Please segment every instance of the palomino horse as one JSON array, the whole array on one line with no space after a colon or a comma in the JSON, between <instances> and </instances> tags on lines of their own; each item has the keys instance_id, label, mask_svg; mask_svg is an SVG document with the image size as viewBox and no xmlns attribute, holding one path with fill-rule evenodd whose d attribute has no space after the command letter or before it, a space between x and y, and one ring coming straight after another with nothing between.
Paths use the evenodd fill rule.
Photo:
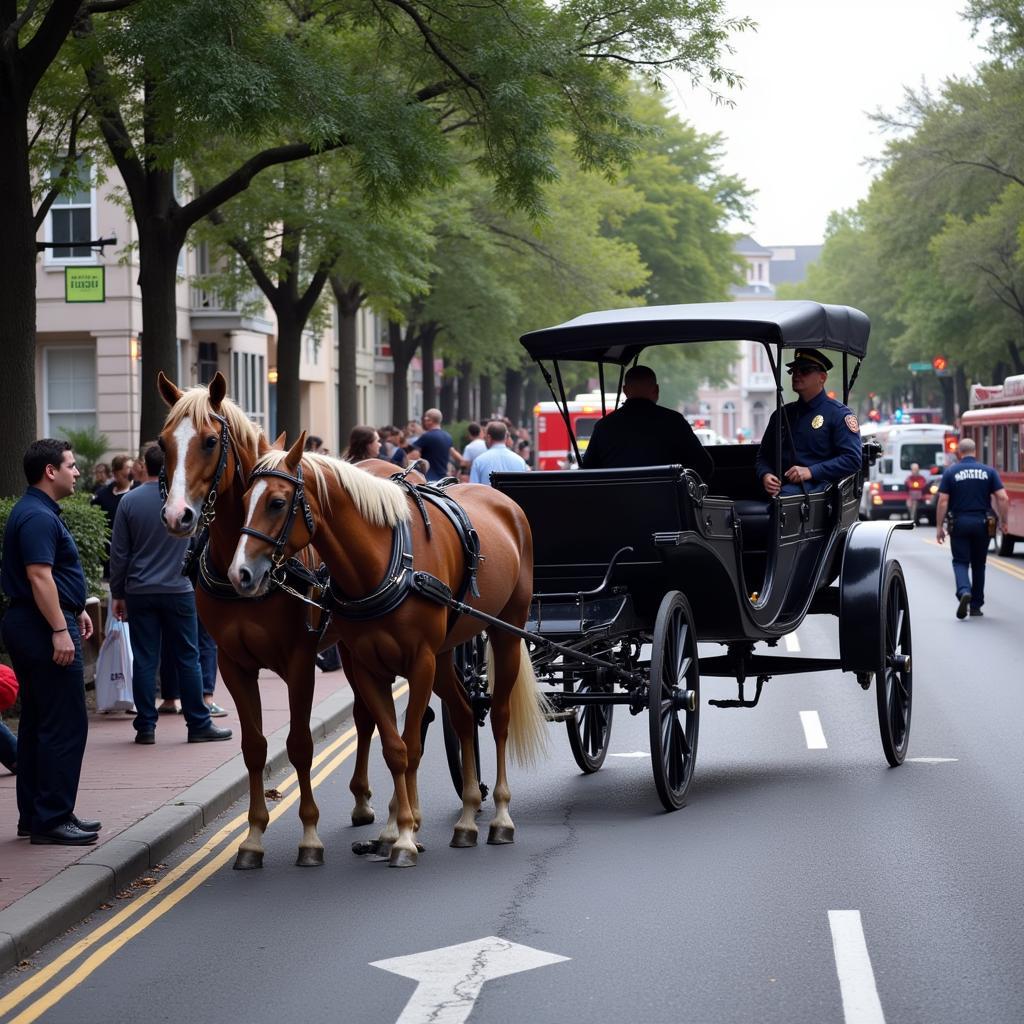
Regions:
<instances>
[{"instance_id":1,"label":"palomino horse","mask_svg":"<svg viewBox=\"0 0 1024 1024\"><path fill-rule=\"evenodd\" d=\"M467 571L462 542L445 515L436 515L430 534L399 485L364 474L347 463L303 451L304 433L288 452L270 451L256 464L245 499L245 524L228 575L240 595L259 596L268 585L276 562L311 542L330 570L340 632L351 663L352 680L376 722L395 788L392 817L381 839L392 866L412 866L417 858L414 834L420 819L416 775L421 755L420 722L434 687L444 696L459 689L452 650L481 631L482 622L464 614L449 629L450 609L403 586L424 572L457 593ZM513 501L489 487L466 485L450 489L472 521L480 541L479 596L468 600L475 607L523 629L532 593L532 537L524 513ZM512 843L514 833L506 768L506 748L520 762L531 762L545 745L545 729L540 696L523 640L496 628L489 633L491 652L491 721L496 747L495 814L490 826L488 843ZM475 846L481 794L475 767L472 720L464 722L454 722L461 738L464 805L450 845ZM398 732L390 684L395 676L405 676L410 688L403 735ZM402 536L412 537L403 559L398 554ZM361 602L381 611L363 615L356 610ZM342 619L337 609L350 610L357 619Z\"/></svg>"},{"instance_id":2,"label":"palomino horse","mask_svg":"<svg viewBox=\"0 0 1024 1024\"><path fill-rule=\"evenodd\" d=\"M234 867L241 870L263 865L263 836L269 820L263 781L267 746L263 733L258 675L261 667L271 668L287 682L291 726L286 746L300 784L299 816L304 828L297 861L302 867L323 864L323 845L316 832L319 814L310 783L313 743L309 726L315 677L314 661L317 650L339 640L337 628L330 628L321 640L306 628L309 615L303 603L279 590L245 606L228 584L214 593L197 586L197 606L203 623L217 642L219 667L238 710L243 754L249 776L249 832L239 847ZM165 469L168 491L162 513L169 532L188 537L209 525L209 542L206 561L211 574L224 581L243 523L243 498L248 478L258 458L270 448L261 432L226 395L226 381L219 372L208 386L182 391L161 373L158 380L161 395L171 408L159 439L165 453ZM373 822L368 775L368 754L374 721L358 698L353 705L359 741L351 789L354 796L353 825ZM380 462L363 464L373 472L393 474L393 465Z\"/></svg>"}]
</instances>

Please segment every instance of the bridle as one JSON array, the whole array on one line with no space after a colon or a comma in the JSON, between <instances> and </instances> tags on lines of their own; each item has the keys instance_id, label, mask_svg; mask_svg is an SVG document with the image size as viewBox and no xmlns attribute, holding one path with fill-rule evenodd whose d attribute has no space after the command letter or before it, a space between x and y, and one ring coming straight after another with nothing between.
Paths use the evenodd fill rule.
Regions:
<instances>
[{"instance_id":1,"label":"bridle","mask_svg":"<svg viewBox=\"0 0 1024 1024\"><path fill-rule=\"evenodd\" d=\"M232 448L227 419L212 412L211 417L220 423L220 454L216 470L206 496L201 505L199 528L195 533L201 533L209 528L215 517L215 506L218 495L218 487L226 469L228 452ZM166 502L169 490L165 463L159 471L159 486L162 501ZM235 451L236 470L241 475L241 463Z\"/></svg>"},{"instance_id":2,"label":"bridle","mask_svg":"<svg viewBox=\"0 0 1024 1024\"><path fill-rule=\"evenodd\" d=\"M311 540L315 532L315 526L312 513L305 495L301 461L294 476L278 469L255 469L250 476L250 487L255 480L262 478L277 478L290 482L293 486L292 498L287 517L276 538L248 526L241 527L241 533L261 540L271 545L274 550L271 559L275 570L280 568L285 559L284 550L289 538L294 521L300 508Z\"/></svg>"}]
</instances>

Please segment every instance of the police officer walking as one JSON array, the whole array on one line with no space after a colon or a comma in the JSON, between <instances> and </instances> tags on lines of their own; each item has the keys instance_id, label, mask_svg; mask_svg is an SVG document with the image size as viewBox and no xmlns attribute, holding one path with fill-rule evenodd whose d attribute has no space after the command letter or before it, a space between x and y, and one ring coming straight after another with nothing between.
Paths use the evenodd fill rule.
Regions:
<instances>
[{"instance_id":1,"label":"police officer walking","mask_svg":"<svg viewBox=\"0 0 1024 1024\"><path fill-rule=\"evenodd\" d=\"M936 512L936 540L942 545L946 536L945 520L947 512L951 520L949 531L958 605L956 617L962 620L969 614L973 617L983 615L986 561L990 538L987 521L992 516L992 500L994 496L1002 529L1006 532L1010 499L998 473L994 468L976 461L976 442L968 437L959 444L960 461L944 469L939 488L939 496Z\"/></svg>"},{"instance_id":2,"label":"police officer walking","mask_svg":"<svg viewBox=\"0 0 1024 1024\"><path fill-rule=\"evenodd\" d=\"M20 683L22 706L18 737L17 801L19 813L18 836L31 836L31 844L86 845L95 843L102 823L79 819L74 812L88 729L81 643L92 635L91 619L83 612L88 591L76 543L62 519L58 501L72 494L79 474L69 442L44 438L33 443L24 455L24 468L29 487L11 511L5 530L0 585L11 603L2 623L2 635Z\"/></svg>"},{"instance_id":3,"label":"police officer walking","mask_svg":"<svg viewBox=\"0 0 1024 1024\"><path fill-rule=\"evenodd\" d=\"M862 448L859 423L849 407L825 394L825 384L832 362L817 349L799 348L787 365L798 400L783 406L782 468L775 465L777 411L769 420L757 454L756 474L766 492L771 496L799 494L806 490L817 491L857 472L862 465Z\"/></svg>"}]
</instances>

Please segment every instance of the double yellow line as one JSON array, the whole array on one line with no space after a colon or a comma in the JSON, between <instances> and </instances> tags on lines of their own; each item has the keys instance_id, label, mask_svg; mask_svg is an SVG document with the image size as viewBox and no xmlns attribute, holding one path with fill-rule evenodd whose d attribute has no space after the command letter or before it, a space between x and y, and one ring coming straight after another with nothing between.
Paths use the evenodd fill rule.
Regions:
<instances>
[{"instance_id":1,"label":"double yellow line","mask_svg":"<svg viewBox=\"0 0 1024 1024\"><path fill-rule=\"evenodd\" d=\"M0 998L0 1017L8 1024L31 1024L76 988L124 946L157 921L234 857L236 842L248 827L247 810L221 828L200 848L158 882L8 994ZM347 730L316 755L312 763L313 775L311 782L314 790L356 751L355 727ZM282 793L292 791L275 805L269 814L271 825L298 801L297 777L293 771L277 788ZM44 992L16 1016L8 1020L6 1016L91 951L91 954L64 978ZM395 700L407 692L408 684L402 684L393 690Z\"/></svg>"}]
</instances>

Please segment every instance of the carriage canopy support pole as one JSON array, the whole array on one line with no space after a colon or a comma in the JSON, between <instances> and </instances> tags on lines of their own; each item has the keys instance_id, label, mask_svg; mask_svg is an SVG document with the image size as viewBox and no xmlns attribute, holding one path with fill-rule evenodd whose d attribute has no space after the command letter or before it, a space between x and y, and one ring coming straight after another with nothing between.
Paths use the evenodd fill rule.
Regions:
<instances>
[{"instance_id":1,"label":"carriage canopy support pole","mask_svg":"<svg viewBox=\"0 0 1024 1024\"><path fill-rule=\"evenodd\" d=\"M782 355L782 345L780 341L774 356L771 346L765 342L765 347L776 385L776 425L775 448L775 464L780 477L783 472L782 460L783 402L783 395L781 377Z\"/></svg>"},{"instance_id":2,"label":"carriage canopy support pole","mask_svg":"<svg viewBox=\"0 0 1024 1024\"><path fill-rule=\"evenodd\" d=\"M542 362L538 359L535 361L540 370L565 423L568 435L574 451L578 466L581 459L568 410L567 403L559 366L557 360L553 361L561 398L555 393L551 375Z\"/></svg>"}]
</instances>

